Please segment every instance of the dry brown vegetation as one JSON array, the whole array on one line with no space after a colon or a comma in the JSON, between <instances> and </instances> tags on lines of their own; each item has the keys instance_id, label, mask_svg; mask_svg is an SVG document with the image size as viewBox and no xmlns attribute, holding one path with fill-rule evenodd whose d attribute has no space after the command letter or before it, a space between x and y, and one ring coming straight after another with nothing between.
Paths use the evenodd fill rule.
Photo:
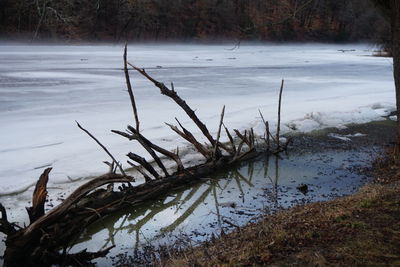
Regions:
<instances>
[{"instance_id":1,"label":"dry brown vegetation","mask_svg":"<svg viewBox=\"0 0 400 267\"><path fill-rule=\"evenodd\" d=\"M259 223L251 224L232 233L221 237L215 241L211 241L198 248L189 249L183 252L178 252L171 258L161 260L163 265L172 266L207 266L226 265L243 266L260 265L285 266L400 266L400 167L390 159L382 158L375 162L376 171L375 175L377 183L364 186L356 194L328 202L311 204L290 209L262 219Z\"/></svg>"}]
</instances>

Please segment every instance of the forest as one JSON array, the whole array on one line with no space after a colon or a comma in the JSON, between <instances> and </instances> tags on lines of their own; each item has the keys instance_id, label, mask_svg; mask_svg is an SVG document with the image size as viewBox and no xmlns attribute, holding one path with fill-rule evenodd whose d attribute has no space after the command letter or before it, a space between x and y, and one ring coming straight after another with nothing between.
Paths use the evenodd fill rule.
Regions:
<instances>
[{"instance_id":1,"label":"forest","mask_svg":"<svg viewBox=\"0 0 400 267\"><path fill-rule=\"evenodd\" d=\"M114 0L32 0L1 0L0 5L0 38L5 39L56 40L75 41L174 41L178 40L189 41L251 40L258 41L332 41L338 42L361 41L387 42L390 37L390 27L370 1L358 0Z\"/></svg>"}]
</instances>

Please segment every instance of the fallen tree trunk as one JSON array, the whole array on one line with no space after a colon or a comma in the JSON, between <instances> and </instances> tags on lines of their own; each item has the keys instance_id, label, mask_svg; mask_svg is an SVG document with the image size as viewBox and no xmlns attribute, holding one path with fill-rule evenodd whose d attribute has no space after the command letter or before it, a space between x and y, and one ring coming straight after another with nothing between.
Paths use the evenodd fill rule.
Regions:
<instances>
[{"instance_id":1,"label":"fallen tree trunk","mask_svg":"<svg viewBox=\"0 0 400 267\"><path fill-rule=\"evenodd\" d=\"M5 266L24 266L28 263L33 266L43 265L48 266L55 264L64 264L72 261L78 255L60 255L57 251L66 247L72 239L78 235L88 226L94 222L108 215L124 208L138 206L146 201L156 199L161 195L165 194L174 189L196 182L220 169L225 168L242 161L257 156L260 152L252 151L236 161L230 156L221 157L218 161L213 161L189 168L184 171L163 179L153 180L134 187L125 187L120 191L108 191L104 189L99 189L87 195L87 188L95 187L101 179L103 184L128 181L125 177L115 174L96 178L90 187L85 187L77 191L57 207L26 228L9 235L6 242L7 248L4 258ZM92 255L87 254L87 259L92 259ZM82 252L78 257L83 260ZM17 257L17 255L25 255L25 257ZM87 260L81 263L88 264Z\"/></svg>"},{"instance_id":2,"label":"fallen tree trunk","mask_svg":"<svg viewBox=\"0 0 400 267\"><path fill-rule=\"evenodd\" d=\"M98 139L80 125L77 126L90 136L107 154L112 159L112 163L108 163L111 172L93 179L78 188L59 205L44 215L44 206L47 194L47 182L51 169L46 169L40 178L33 194L33 205L28 210L30 218L30 225L22 229L9 222L5 208L0 203L0 231L7 235L4 262L4 266L33 266L70 265L85 266L90 265L93 258L105 256L112 247L95 253L83 251L76 254L66 254L67 249L72 239L78 235L88 226L94 222L112 213L127 207L139 206L145 201L156 199L161 195L180 187L197 182L216 171L256 156L267 151L278 152L283 149L277 140L275 148L272 148L269 138L270 134L268 124L260 113L266 127L267 147L256 148L256 138L253 129L247 130L242 133L235 129L237 143L223 122L225 111L225 106L221 113L216 140L212 137L205 124L201 122L190 107L176 92L174 88L170 89L150 76L145 70L135 67L127 62L127 50L125 47L124 58L124 69L126 81L133 109L136 128L129 126L126 132L113 130L113 132L128 139L137 141L150 155L154 159L153 163L148 161L143 157L132 152L126 154L129 158L139 164L139 167L128 161L133 166L138 169L145 179L145 183L135 186L130 186L135 177L127 176L121 165ZM139 132L139 122L135 100L129 78L128 65L132 66L136 70L159 88L162 94L169 96L181 107L198 127L210 143L204 145L176 119L182 130L175 126L168 124L173 130L190 143L205 157L206 162L192 167L185 168L182 163L177 151L174 153L154 144ZM176 163L176 171L169 173L157 153L168 158ZM220 142L222 125L229 139L230 147ZM116 191L114 184L123 184ZM276 139L279 140L279 124ZM281 99L283 83L279 94ZM115 173L119 169L121 174ZM280 118L280 106L278 115Z\"/></svg>"}]
</instances>

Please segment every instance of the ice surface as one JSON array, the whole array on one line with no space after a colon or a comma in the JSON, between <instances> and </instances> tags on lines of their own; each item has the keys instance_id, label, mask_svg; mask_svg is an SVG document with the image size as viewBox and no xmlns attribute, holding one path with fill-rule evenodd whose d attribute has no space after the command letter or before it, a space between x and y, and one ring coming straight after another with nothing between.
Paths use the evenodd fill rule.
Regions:
<instances>
[{"instance_id":1,"label":"ice surface","mask_svg":"<svg viewBox=\"0 0 400 267\"><path fill-rule=\"evenodd\" d=\"M368 45L329 45L323 44L291 45L275 44L242 45L240 49L230 50L230 45L170 45L129 45L128 56L130 62L146 69L153 77L167 84L173 81L177 91L195 109L197 114L207 125L213 134L217 131L222 105L226 105L225 124L230 128L240 128L255 127L256 133L262 134L263 128L258 113L259 108L273 128L276 122L277 99L281 78L285 79L282 118L284 131L306 131L326 127L343 127L348 123L376 120L394 109L394 90L391 59L371 56L373 47ZM0 194L5 195L22 191L33 185L46 166L53 166L49 186L66 187L75 187L68 181L104 173L108 169L101 161L109 160L106 154L74 124L76 119L107 146L117 159L125 163L125 154L130 151L148 156L138 144L111 133L111 129L124 130L127 124L134 124L122 69L123 45L79 46L55 46L1 45L0 50L0 123L1 127L0 150ZM171 149L184 146L185 142L165 126L164 122L174 122L174 117L178 117L183 124L200 136L198 131L184 113L169 99L160 95L158 90L136 73L131 72L132 84L134 88L143 134L156 143ZM7 196L8 202L13 202L19 196ZM338 49L356 50L344 53Z\"/></svg>"}]
</instances>

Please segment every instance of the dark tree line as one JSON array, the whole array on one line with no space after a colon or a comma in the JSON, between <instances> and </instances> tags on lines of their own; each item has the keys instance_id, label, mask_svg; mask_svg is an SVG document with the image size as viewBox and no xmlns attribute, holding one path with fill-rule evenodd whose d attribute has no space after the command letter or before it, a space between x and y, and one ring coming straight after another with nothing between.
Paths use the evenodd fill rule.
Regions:
<instances>
[{"instance_id":1,"label":"dark tree line","mask_svg":"<svg viewBox=\"0 0 400 267\"><path fill-rule=\"evenodd\" d=\"M388 24L369 1L361 0L0 0L0 34L2 38L19 37L38 39L102 40L112 41L125 40L204 40L227 39L256 40L293 41L313 40L334 41L378 40L389 36Z\"/></svg>"}]
</instances>

